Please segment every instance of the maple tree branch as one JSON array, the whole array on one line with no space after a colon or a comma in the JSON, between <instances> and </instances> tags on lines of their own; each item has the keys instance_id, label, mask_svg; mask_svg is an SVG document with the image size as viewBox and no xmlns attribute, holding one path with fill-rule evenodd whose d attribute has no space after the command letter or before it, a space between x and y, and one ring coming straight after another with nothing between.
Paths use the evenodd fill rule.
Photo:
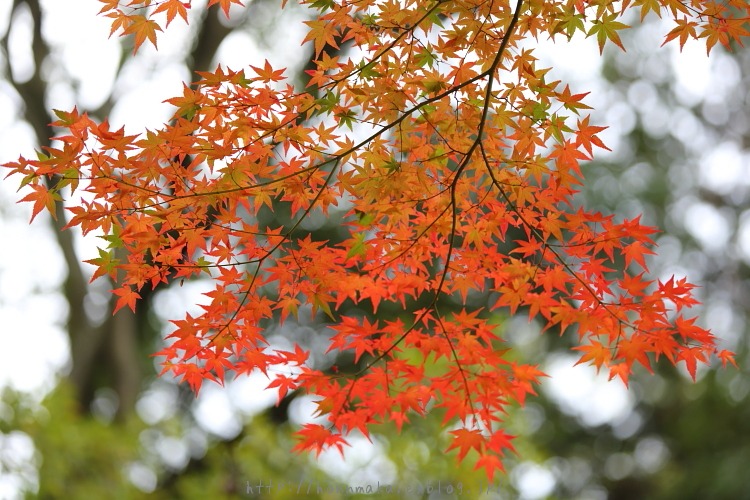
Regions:
<instances>
[{"instance_id":1,"label":"maple tree branch","mask_svg":"<svg viewBox=\"0 0 750 500\"><path fill-rule=\"evenodd\" d=\"M242 72L199 73L204 80L168 102L177 106L172 123L140 140L74 113L59 112L57 125L72 130L60 149L49 148L45 157L5 165L35 190L23 199L34 203L33 216L56 203L64 186L76 187L85 173L95 200L74 208L70 225L106 231L110 245L128 253L125 265L111 251L100 251L95 277L125 271L116 308L134 307L138 289L206 271L215 281L202 314L175 321L174 342L163 348L164 367L198 390L204 380L225 381L225 370L247 373L281 364L296 370L271 379L281 398L292 389L320 395L319 415L327 415L329 425L307 424L300 432L299 450L341 449L345 434L391 418L399 429L410 413L426 414L430 400L445 408L446 421L462 421L465 428L450 432L459 460L474 449L491 480L509 443L509 436L494 428L507 404L523 402L543 375L535 366L508 361L491 314L468 294L489 293L490 307L542 317L546 328L578 326L580 359L627 381L635 361L651 369L649 354L685 362L689 373L715 349L712 335L680 312L696 303L686 280L649 281L630 264L645 267L654 232L636 219L615 223L613 217L572 207L582 177L581 162L591 160L593 147L605 148L587 115L573 128L565 123L587 105L566 86L544 80L550 68L537 69L533 49L521 44L540 35L595 35L601 51L607 42L623 47L617 33L627 8L611 2L596 6L556 0L530 3L494 0L464 3L419 0L404 4L309 0L321 13L309 22L305 41L314 47L308 83L315 88L299 92L271 63ZM334 320L328 350L354 355L355 373L313 370L299 344L291 351L259 349L267 340L260 331L271 320L297 316L302 303ZM166 12L167 24L178 14L186 20L185 4L170 0L143 15L123 12L115 0L104 7L115 28L133 35L136 48L147 40L156 45L157 12ZM681 19L666 39L706 38L706 47L750 36L740 20L719 23ZM344 227L334 239L300 237L300 227L317 210L326 215L335 205ZM380 303L407 309L407 320L377 320ZM425 374L431 353L449 360L436 377ZM361 52L341 61L332 49L354 43ZM58 185L45 190L39 176L66 174ZM226 12L234 0L209 0ZM267 209L278 218L263 229ZM642 16L655 8L653 3L640 6ZM423 357L400 356L413 348ZM701 12L719 13L712 4Z\"/></svg>"},{"instance_id":2,"label":"maple tree branch","mask_svg":"<svg viewBox=\"0 0 750 500\"><path fill-rule=\"evenodd\" d=\"M492 75L502 59L505 50L509 42L519 18L522 5L524 0L518 0L514 14L506 30L500 49L491 66L485 73L478 75L477 79L489 76L487 96L483 112L483 116L479 126L478 137L455 172L450 188L451 200L445 211L452 207L452 216L450 238L447 257L441 277L430 304L424 310L414 321L410 327L401 335L385 350L379 354L364 367L354 374L353 381L348 390L347 401L351 396L356 380L373 366L390 355L393 350L407 337L426 316L430 310L435 310L439 296L442 294L442 289L446 279L453 249L453 240L456 231L457 209L455 194L455 188L462 172L467 166L473 152L480 142L488 110L493 78ZM449 339L451 350L455 353ZM459 365L459 371L463 368Z\"/></svg>"},{"instance_id":3,"label":"maple tree branch","mask_svg":"<svg viewBox=\"0 0 750 500\"><path fill-rule=\"evenodd\" d=\"M205 349L226 330L228 330L230 326L236 319L242 308L246 303L266 259L285 242L290 241L290 237L293 232L305 219L315 206L332 179L338 168L338 161L331 170L324 184L320 189L307 208L299 218L286 233L281 234L281 240L273 246L262 257L245 262L248 263L255 263L257 266L248 285L246 290L242 293L242 298L234 313L216 334L211 338L209 342L204 348Z\"/></svg>"},{"instance_id":4,"label":"maple tree branch","mask_svg":"<svg viewBox=\"0 0 750 500\"><path fill-rule=\"evenodd\" d=\"M436 319L441 328L441 331L449 347L451 354L461 376L464 387L465 397L469 408L475 408L468 380L466 376L466 371L462 365L460 359L451 339L448 335L441 315L437 310L437 305L435 304L434 309L436 313Z\"/></svg>"},{"instance_id":5,"label":"maple tree branch","mask_svg":"<svg viewBox=\"0 0 750 500\"><path fill-rule=\"evenodd\" d=\"M481 73L429 98L402 112L398 118L387 124L382 125L379 130L347 149L320 163L303 168L296 172L251 185L206 192L198 192L185 195L175 195L156 190L152 190L140 185L131 183L122 178L111 178L129 187L174 200L206 196L213 196L238 192L244 192L263 187L268 187L282 182L296 176L316 170L333 162L339 161L362 148L384 133L399 125L414 113L429 105L455 93L468 86L491 75L495 71L501 60L517 22L523 0L519 0L514 15L502 40L501 46L490 68ZM256 140L271 136L297 120L299 116L307 113L312 110L315 104L311 104L309 108L299 111L296 117L290 118L283 122L274 130L270 130ZM421 18L426 19L433 10L445 0L441 0ZM489 99L486 100L482 115L486 118ZM344 77L340 81L346 80L361 70L357 70ZM139 207L143 209L160 205L160 203ZM479 126L483 128L483 121ZM301 95L296 93L293 97ZM382 57L384 52L377 57Z\"/></svg>"},{"instance_id":6,"label":"maple tree branch","mask_svg":"<svg viewBox=\"0 0 750 500\"><path fill-rule=\"evenodd\" d=\"M610 315L620 326L620 330L617 337L622 338L622 327L624 326L634 331L648 334L650 332L624 320L611 310L607 302L600 298L599 294L593 290L586 279L580 276L555 248L551 245L547 244L546 239L535 226L530 223L508 196L504 189L497 179L490 165L490 161L486 156L484 149L481 149L484 159L484 163L493 183L507 204L534 236L544 243L545 247L554 255L556 259L568 272L577 281L583 286L600 307L607 311ZM618 342L613 342L612 350Z\"/></svg>"},{"instance_id":7,"label":"maple tree branch","mask_svg":"<svg viewBox=\"0 0 750 500\"><path fill-rule=\"evenodd\" d=\"M70 377L80 396L85 392L86 380L94 353L102 341L104 329L92 327L85 313L84 303L87 292L87 281L80 268L79 261L73 242L73 233L62 231L65 221L64 206L58 204L55 208L56 217L50 218L54 236L61 250L68 271L62 286L69 305L67 324L70 335L71 353L74 363ZM10 24L1 42L4 52L5 73L9 81L24 102L23 116L34 130L37 143L43 146L51 144L51 131L47 124L51 120L45 106L46 98L46 86L41 75L41 67L49 55L49 49L42 36L42 11L38 0L14 0L10 16L11 21L20 6L24 4L28 7L32 17L33 27L32 54L35 73L25 82L20 82L13 77L8 41L11 30ZM51 178L46 178L48 189L53 188L55 181ZM79 343L77 339L86 340Z\"/></svg>"}]
</instances>

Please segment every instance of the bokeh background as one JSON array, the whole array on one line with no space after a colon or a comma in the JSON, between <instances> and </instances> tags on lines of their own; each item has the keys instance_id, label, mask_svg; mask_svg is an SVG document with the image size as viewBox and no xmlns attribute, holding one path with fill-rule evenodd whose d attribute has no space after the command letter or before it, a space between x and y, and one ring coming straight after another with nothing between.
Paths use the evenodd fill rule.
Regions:
<instances>
[{"instance_id":1,"label":"bokeh background","mask_svg":"<svg viewBox=\"0 0 750 500\"><path fill-rule=\"evenodd\" d=\"M750 417L747 336L750 287L750 51L737 46L731 53L717 48L708 58L701 43L659 47L669 27L652 15L622 36L628 52L607 50L603 59L591 39L570 44L535 41L541 61L577 93L591 91L586 102L596 109L592 121L612 126L602 137L610 148L584 167L587 183L579 202L625 218L642 213L647 223L663 228L650 268L657 277L685 276L701 286L701 323L716 332L722 347L736 350L740 369L701 369L694 385L682 370L661 364L655 375L637 372L629 390L584 366L574 367L570 338L540 332L540 326L523 318L507 318L502 333L524 360L539 363L550 376L542 385L539 396L508 416L520 456L507 459L507 474L478 498L677 499L750 498ZM160 347L170 318L178 318L198 302L205 283L195 281L146 293L135 314L123 310L113 316L108 282L88 283L92 270L80 261L96 257L96 237L84 239L74 231L59 232L66 215L61 212L57 222L45 215L29 226L30 207L18 204L17 178L0 181L0 498L294 498L301 483L309 498L356 498L332 485L417 484L434 487L424 498L457 497L459 481L466 488L487 481L467 464L456 467L453 453L445 455L445 430L437 418L416 421L399 434L388 425L376 430L371 441L354 436L343 460L335 451L319 458L291 453L293 431L310 418L310 398L293 393L276 406L276 393L262 390L268 381L260 375L231 380L223 388L207 383L198 397L168 377L157 377L158 361L149 356ZM217 63L236 69L268 59L303 87L312 52L302 45L301 22L312 14L293 2L281 13L276 0L248 0L246 8L233 8L230 22L203 1L194 0L189 27L178 21L160 38L158 52L147 46L132 56L132 40L109 38L109 23L97 15L97 0L0 0L0 162L7 162L51 142L52 109L78 108L134 133L159 126L172 115L164 100L181 93L182 83L195 80L195 71L215 69ZM325 367L326 328L324 317L269 329L267 336L278 346L298 342L313 350L315 361ZM339 228L325 220L314 220L303 227L318 239L335 239Z\"/></svg>"}]
</instances>

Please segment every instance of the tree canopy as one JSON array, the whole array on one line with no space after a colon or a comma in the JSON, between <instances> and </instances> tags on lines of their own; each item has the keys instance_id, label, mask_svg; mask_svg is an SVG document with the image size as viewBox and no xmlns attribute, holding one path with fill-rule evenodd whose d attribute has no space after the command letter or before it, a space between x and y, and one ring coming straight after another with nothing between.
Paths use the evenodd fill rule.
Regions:
<instances>
[{"instance_id":1,"label":"tree canopy","mask_svg":"<svg viewBox=\"0 0 750 500\"><path fill-rule=\"evenodd\" d=\"M94 277L110 276L116 283L117 308L134 308L144 292L163 283L203 277L213 281L200 315L174 319L169 344L159 352L165 367L198 390L205 380L224 381L226 373L264 372L281 398L297 389L316 395L319 421L302 427L298 450L341 449L352 430L368 435L372 426L392 420L399 428L415 416L439 411L454 440L449 446L462 460L470 453L491 479L514 444L502 422L509 405L523 404L544 373L508 350L496 326L516 313L540 320L547 329L575 336L580 363L590 363L627 384L635 365L650 370L657 360L683 364L694 378L697 365L716 355L725 363L734 363L731 351L717 349L714 336L689 315L694 287L682 276L660 281L648 277L647 256L652 253L654 228L582 207L577 196L584 180L581 165L606 146L597 136L605 127L590 123L584 93L548 78L549 69L538 67L533 44L540 36L562 40L585 35L620 46L627 13L667 15L676 23L664 42L702 39L709 51L718 44L729 47L747 35L748 3L659 0L651 2L573 1L465 1L341 2L318 0L306 3L316 16L304 24L316 58L305 86L296 85L271 63L239 70L220 67L183 86L183 94L167 100L177 110L162 128L131 136L76 110L56 111L57 140L34 157L5 164L30 192L22 200L33 203L33 216L83 192L68 208L69 224L103 237ZM306 348L270 349L263 329L307 310L327 316L332 332L327 352L354 356L354 371L316 366ZM100 14L112 18L112 32L133 36L135 49L151 42L178 17L186 21L190 2L137 0L124 4L104 0ZM336 238L318 241L303 226L316 215L339 221ZM208 0L229 15L234 0ZM270 221L266 214L284 211L286 222ZM401 313L385 319L377 315L384 307Z\"/></svg>"}]
</instances>

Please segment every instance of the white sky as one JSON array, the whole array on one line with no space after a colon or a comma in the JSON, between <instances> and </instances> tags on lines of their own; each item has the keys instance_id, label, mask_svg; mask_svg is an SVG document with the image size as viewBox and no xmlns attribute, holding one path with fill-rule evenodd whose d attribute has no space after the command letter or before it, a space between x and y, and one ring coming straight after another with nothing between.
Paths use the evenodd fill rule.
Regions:
<instances>
[{"instance_id":1,"label":"white sky","mask_svg":"<svg viewBox=\"0 0 750 500\"><path fill-rule=\"evenodd\" d=\"M15 179L0 182L0 291L0 384L41 395L52 387L54 375L68 363L67 338L60 326L65 316L65 304L57 291L63 279L64 264L44 215L29 227L30 206L16 204ZM68 110L77 102L96 107L108 95L112 86L118 49L116 40L107 40L109 22L95 16L98 6L95 0L68 2L52 0L42 2L53 22L45 26L45 32L63 62L63 67L48 69L51 79L63 72L77 76L78 90L62 83L54 87L51 106ZM170 109L162 100L181 93L182 80L189 78L181 65L168 62L184 49L179 40L180 26L160 38L160 53L145 48L137 64L132 64L116 87L115 94L121 97L110 118L114 125L125 124L131 133L158 126L169 117ZM590 426L615 421L631 409L633 401L618 382L607 382L604 374L597 377L589 366L572 367L575 358L554 358L545 369L554 377L543 384L563 408ZM262 380L251 377L230 385L225 391L207 385L197 405L197 414L207 430L222 435L231 435L241 425L236 414L252 414L275 401L275 393L261 394ZM595 107L607 104L606 90L598 77L601 62L595 42L589 39L570 44L540 44L541 66L555 65L555 78L570 82L573 93L592 91L586 102ZM718 85L728 84L715 74L701 44L688 44L682 54L667 47L679 61L677 75L685 104L692 103L716 91ZM748 155L729 142L706 151L700 178L717 192L750 179ZM18 105L6 83L0 87L0 154L0 162L13 161L20 153L29 155L35 146L28 126L18 121ZM726 243L733 229L710 205L693 204L685 214L696 237L709 249ZM266 56L263 50L249 35L239 33L231 36L219 51L219 60L236 69L248 64L259 65ZM19 75L28 72L28 39L22 18L15 22L10 54ZM272 57L273 66L288 66L298 55L302 32L274 39L280 44ZM156 389L139 403L138 412L147 421L157 421L169 415L164 394ZM612 106L606 116L616 122L603 138L617 155L618 135L627 131L628 106ZM537 487L550 477L548 469L531 464L514 480L521 486L536 476L537 496L529 486L527 498L541 498L548 489ZM181 315L180 306L190 302L189 287L164 295L161 311L172 318ZM372 459L379 444L358 443L359 458L372 465L372 474L387 474L387 465ZM740 241L743 250L750 255L750 226L742 225ZM0 0L0 17L7 13L11 0ZM340 459L326 456L333 469L342 467ZM80 244L84 254L94 252L91 242ZM732 78L731 66L726 66L723 78ZM181 457L177 444L167 449ZM7 485L0 480L0 498ZM626 124L624 132L617 129L617 122Z\"/></svg>"}]
</instances>

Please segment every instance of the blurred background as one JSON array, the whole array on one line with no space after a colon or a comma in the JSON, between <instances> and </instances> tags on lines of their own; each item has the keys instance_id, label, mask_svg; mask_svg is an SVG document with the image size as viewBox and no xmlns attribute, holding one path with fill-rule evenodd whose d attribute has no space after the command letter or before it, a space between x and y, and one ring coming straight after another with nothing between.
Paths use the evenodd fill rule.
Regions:
<instances>
[{"instance_id":1,"label":"blurred background","mask_svg":"<svg viewBox=\"0 0 750 500\"><path fill-rule=\"evenodd\" d=\"M545 66L554 66L553 77L569 82L574 93L591 91L586 102L596 109L592 122L612 126L602 137L611 150L585 166L587 184L579 199L589 207L630 218L642 212L647 223L663 228L650 269L657 276L682 275L699 285L701 323L719 336L722 348L735 349L741 369L701 369L694 385L683 371L661 364L655 376L637 371L629 390L586 367L575 367L570 338L540 333L540 326L523 318L507 318L502 333L525 361L539 363L549 375L536 398L507 418L520 456L506 460L508 474L477 498L675 499L750 498L750 421L747 319L750 297L750 51L737 46L731 54L716 48L708 58L701 43L659 48L669 27L652 15L622 35L627 52L606 51L603 60L590 39L572 45L540 41L537 51ZM276 406L276 393L264 391L267 378L250 376L228 382L224 388L207 383L198 398L168 377L157 377L158 361L149 356L160 348L168 323L198 302L206 284L196 281L147 293L135 314L123 310L113 316L108 282L88 283L92 270L80 261L96 257L96 239L59 231L66 217L41 217L29 227L30 207L16 204L18 179L0 181L0 498L231 498L235 497L294 498L300 484L310 498L356 498L333 485L394 484L434 486L423 498L450 498L486 479L467 464L456 467L454 453L447 454L440 418L416 420L399 434L389 426L377 429L371 441L354 436L343 460L336 451L315 457L291 453L293 431L310 418L310 398L292 393ZM98 1L0 0L0 162L11 161L51 142L51 109L78 108L133 133L157 127L172 115L164 100L181 93L182 82L195 81L195 71L213 70L218 63L236 69L268 59L303 87L312 56L299 25L311 15L292 1L282 13L274 0L255 0L233 10L230 22L216 9L194 0L189 27L178 20L159 41L159 51L143 47L135 57L129 39L109 39L109 22L97 17ZM298 342L319 354L325 350L326 326L321 318L268 330L270 342L282 345ZM337 226L321 219L304 226L317 239L336 239Z\"/></svg>"}]
</instances>

